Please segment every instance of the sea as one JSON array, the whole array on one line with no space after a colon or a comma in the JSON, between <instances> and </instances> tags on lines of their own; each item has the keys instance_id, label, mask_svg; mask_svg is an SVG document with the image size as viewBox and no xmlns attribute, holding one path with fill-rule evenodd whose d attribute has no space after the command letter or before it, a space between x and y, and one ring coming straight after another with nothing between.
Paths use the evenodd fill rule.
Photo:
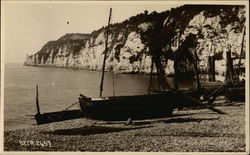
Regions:
<instances>
[{"instance_id":1,"label":"sea","mask_svg":"<svg viewBox=\"0 0 250 155\"><path fill-rule=\"evenodd\" d=\"M37 114L36 107L36 85L38 85L40 113L60 111L65 109L74 103L78 101L78 96L81 94L91 97L99 97L100 92L99 89L101 78L101 71L76 70L63 68L39 67L24 66L23 64L6 63L4 67L4 130L12 130L34 126L36 125L33 115ZM106 71L104 79L104 85L103 96L137 95L147 94L149 82L149 75L122 74L107 72ZM80 105L76 104L72 109L78 109Z\"/></svg>"}]
</instances>

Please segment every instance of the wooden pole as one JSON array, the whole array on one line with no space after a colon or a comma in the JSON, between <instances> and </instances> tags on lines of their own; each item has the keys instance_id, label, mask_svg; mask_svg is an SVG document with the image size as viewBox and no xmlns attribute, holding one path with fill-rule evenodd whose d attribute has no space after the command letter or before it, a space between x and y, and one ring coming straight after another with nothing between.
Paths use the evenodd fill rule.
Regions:
<instances>
[{"instance_id":1,"label":"wooden pole","mask_svg":"<svg viewBox=\"0 0 250 155\"><path fill-rule=\"evenodd\" d=\"M36 104L37 110L37 114L40 114L39 99L38 88L38 85L36 85Z\"/></svg>"},{"instance_id":2,"label":"wooden pole","mask_svg":"<svg viewBox=\"0 0 250 155\"><path fill-rule=\"evenodd\" d=\"M154 59L153 61L153 56L152 54L151 61L151 66L150 77L149 81L148 94L150 94L151 89L152 91L153 79L153 65Z\"/></svg>"},{"instance_id":3,"label":"wooden pole","mask_svg":"<svg viewBox=\"0 0 250 155\"><path fill-rule=\"evenodd\" d=\"M177 48L178 50L174 52L174 72L175 70L174 75L174 90L178 90L179 88L178 81L179 75L178 77L179 72L178 63L178 53L177 53L180 48L180 38L181 34L179 31L179 35L178 44L177 43L178 47ZM170 50L171 48L171 41L170 43Z\"/></svg>"},{"instance_id":4,"label":"wooden pole","mask_svg":"<svg viewBox=\"0 0 250 155\"><path fill-rule=\"evenodd\" d=\"M108 23L106 35L106 41L105 45L104 58L102 72L101 82L100 87L100 97L102 97L103 87L104 75L105 69L106 57L108 48L107 45L108 47L108 42L109 30L110 22L111 18L112 8L110 8L110 11Z\"/></svg>"},{"instance_id":5,"label":"wooden pole","mask_svg":"<svg viewBox=\"0 0 250 155\"><path fill-rule=\"evenodd\" d=\"M193 98L193 97L181 92L182 91L177 91L178 94L179 92L179 94L187 99L191 100L192 101L198 105L204 108L211 110L220 114L226 114L226 113L210 105L203 104L199 99Z\"/></svg>"},{"instance_id":6,"label":"wooden pole","mask_svg":"<svg viewBox=\"0 0 250 155\"><path fill-rule=\"evenodd\" d=\"M214 56L209 56L208 59L208 71L209 81L215 81L215 63Z\"/></svg>"},{"instance_id":7,"label":"wooden pole","mask_svg":"<svg viewBox=\"0 0 250 155\"><path fill-rule=\"evenodd\" d=\"M178 68L179 70L178 65L178 55L176 54L178 54L176 50L174 53L174 89L177 90L179 89L178 83L177 79L178 81L178 77L179 72Z\"/></svg>"},{"instance_id":8,"label":"wooden pole","mask_svg":"<svg viewBox=\"0 0 250 155\"><path fill-rule=\"evenodd\" d=\"M227 52L226 63L226 82L232 82L233 80L233 61L231 57L231 51L229 51Z\"/></svg>"}]
</instances>

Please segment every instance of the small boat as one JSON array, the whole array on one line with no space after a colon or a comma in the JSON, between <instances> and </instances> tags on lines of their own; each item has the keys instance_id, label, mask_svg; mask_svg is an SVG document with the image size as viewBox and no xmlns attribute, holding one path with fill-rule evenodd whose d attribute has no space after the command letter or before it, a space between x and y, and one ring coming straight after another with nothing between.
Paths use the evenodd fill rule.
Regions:
<instances>
[{"instance_id":1,"label":"small boat","mask_svg":"<svg viewBox=\"0 0 250 155\"><path fill-rule=\"evenodd\" d=\"M83 113L78 109L74 109L76 110L66 110L54 112L50 112L39 114L41 113L37 113L35 116L36 121L38 125L42 124L46 124L49 123L62 121L74 119L83 117Z\"/></svg>"},{"instance_id":2,"label":"small boat","mask_svg":"<svg viewBox=\"0 0 250 155\"><path fill-rule=\"evenodd\" d=\"M228 85L226 90L225 91L225 96L231 101L243 101L244 103L245 99L245 83L243 80L241 83L237 83L231 84Z\"/></svg>"},{"instance_id":3,"label":"small boat","mask_svg":"<svg viewBox=\"0 0 250 155\"><path fill-rule=\"evenodd\" d=\"M36 104L37 112L34 116L33 114L35 121L36 119L37 125L50 123L74 119L83 117L83 114L80 109L77 109L67 110L76 104L78 104L78 102L75 103L70 106L64 110L60 111L52 112L40 113L39 99L38 90L38 85L36 85Z\"/></svg>"}]
</instances>

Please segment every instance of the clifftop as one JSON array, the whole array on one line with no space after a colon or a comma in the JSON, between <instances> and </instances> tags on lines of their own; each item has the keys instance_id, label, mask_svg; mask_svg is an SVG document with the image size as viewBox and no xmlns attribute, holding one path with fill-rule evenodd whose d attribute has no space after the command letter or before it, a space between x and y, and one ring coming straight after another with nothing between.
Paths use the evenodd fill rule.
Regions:
<instances>
[{"instance_id":1,"label":"clifftop","mask_svg":"<svg viewBox=\"0 0 250 155\"><path fill-rule=\"evenodd\" d=\"M90 37L90 34L86 34L76 33L68 33L64 35L58 39L58 41L65 40L82 40L86 39Z\"/></svg>"}]
</instances>

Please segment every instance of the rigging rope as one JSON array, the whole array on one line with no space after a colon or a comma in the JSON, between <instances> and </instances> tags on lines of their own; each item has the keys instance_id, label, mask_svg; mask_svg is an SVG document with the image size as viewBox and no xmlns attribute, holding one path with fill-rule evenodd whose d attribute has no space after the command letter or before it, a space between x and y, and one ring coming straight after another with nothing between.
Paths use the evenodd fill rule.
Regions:
<instances>
[{"instance_id":1,"label":"rigging rope","mask_svg":"<svg viewBox=\"0 0 250 155\"><path fill-rule=\"evenodd\" d=\"M78 101L74 103L68 107L64 110L62 111L65 111L72 107L78 103L80 103Z\"/></svg>"}]
</instances>

